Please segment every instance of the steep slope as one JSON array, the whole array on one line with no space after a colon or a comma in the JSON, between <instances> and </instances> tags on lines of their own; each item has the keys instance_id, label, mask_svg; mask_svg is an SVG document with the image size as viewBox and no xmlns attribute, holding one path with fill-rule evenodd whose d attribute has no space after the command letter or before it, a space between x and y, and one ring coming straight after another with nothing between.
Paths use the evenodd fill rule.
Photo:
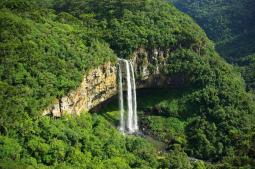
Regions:
<instances>
[{"instance_id":1,"label":"steep slope","mask_svg":"<svg viewBox=\"0 0 255 169\"><path fill-rule=\"evenodd\" d=\"M254 9L255 5L255 2L251 0L238 1L238 0L225 1L220 0L212 1L194 1L174 0L173 2L178 8L192 16L206 32L211 39L218 43L218 49L221 54L228 59L232 60L238 59L238 57L242 57L250 54L254 52L255 50L253 43L254 35L255 35L254 31L255 23L254 19L255 15Z\"/></svg>"},{"instance_id":2,"label":"steep slope","mask_svg":"<svg viewBox=\"0 0 255 169\"><path fill-rule=\"evenodd\" d=\"M241 68L242 73L244 77L249 88L254 89L255 89L255 70L254 72L255 68L255 54L251 55L250 55L244 58L240 59L240 63L239 64Z\"/></svg>"},{"instance_id":3,"label":"steep slope","mask_svg":"<svg viewBox=\"0 0 255 169\"><path fill-rule=\"evenodd\" d=\"M54 99L65 95L69 90L77 88L79 86L83 76L88 70L106 62L115 60L116 56L105 42L99 39L95 39L96 33L91 29L82 26L84 23L71 15L66 13L56 15L53 10L38 7L36 3L32 3L25 1L1 1L1 14L0 18L1 22L1 43L0 74L1 102L0 107L1 117L4 118L1 125L5 125L15 127L16 123L11 123L14 118L18 120L26 115L33 117L37 117L39 112L51 103Z\"/></svg>"},{"instance_id":4,"label":"steep slope","mask_svg":"<svg viewBox=\"0 0 255 169\"><path fill-rule=\"evenodd\" d=\"M195 0L188 1L180 0L173 0L172 2L179 8L184 11L190 14L207 32L209 37L217 42L220 41L226 40L237 35L244 33L250 30L254 27L254 19L253 21L254 13L254 1L250 0L239 1L235 0L228 1L224 0L217 0L213 1L205 0L206 1L199 0L195 1Z\"/></svg>"},{"instance_id":5,"label":"steep slope","mask_svg":"<svg viewBox=\"0 0 255 169\"><path fill-rule=\"evenodd\" d=\"M206 163L212 167L250 167L254 165L254 125L251 120L254 115L254 98L245 91L244 81L231 65L227 64L217 53L214 48L214 44L207 38L204 32L191 18L177 10L175 7L160 0L155 1L149 0L138 1L128 0L123 1L97 0L63 0L42 2L37 0L29 2L25 0L1 1L1 42L0 47L2 56L0 60L1 65L0 70L1 89L0 94L0 130L1 134L0 153L2 166L8 166L4 161L11 163L20 163L25 166L60 168L85 168L88 164L92 168L112 168L191 168L200 165L191 163L187 155L192 156L211 163ZM132 58L136 52L142 64L147 64L149 72L155 72L158 62L163 63L159 73L175 81L174 90L188 90L178 101L181 107L175 109L171 108L172 103L170 98L163 98L163 104L155 107L169 116L173 116L173 111L176 118L184 120L188 124L184 127L186 140L182 143L176 142L169 142L169 149L163 154L155 152L155 147L143 139L135 138L130 142L125 140L134 138L121 136L110 124L95 115L94 120L82 120L71 118L51 119L47 117L41 117L42 110L57 98L64 96L72 89L76 89L81 81L82 76L99 65L109 62L115 63L116 56L124 58ZM150 62L146 61L145 52L137 53L140 48L148 52ZM162 51L163 54L152 55L154 50ZM17 153L11 148L13 144L17 148ZM104 119L112 119L103 114Z\"/></svg>"},{"instance_id":6,"label":"steep slope","mask_svg":"<svg viewBox=\"0 0 255 169\"><path fill-rule=\"evenodd\" d=\"M193 17L196 21L206 32L210 39L216 42L216 47L218 52L228 61L232 63L237 64L243 65L241 60L248 60L255 52L255 44L253 39L255 38L255 12L254 10L255 6L255 2L252 0L246 0L242 1L234 0L229 1L221 0L212 1L208 0L193 0L189 1L181 0L172 0L176 7ZM253 77L248 77L244 72L243 75L248 84L248 87L251 87L250 83L254 83L254 81L250 82ZM246 67L252 67L252 63L246 62Z\"/></svg>"}]
</instances>

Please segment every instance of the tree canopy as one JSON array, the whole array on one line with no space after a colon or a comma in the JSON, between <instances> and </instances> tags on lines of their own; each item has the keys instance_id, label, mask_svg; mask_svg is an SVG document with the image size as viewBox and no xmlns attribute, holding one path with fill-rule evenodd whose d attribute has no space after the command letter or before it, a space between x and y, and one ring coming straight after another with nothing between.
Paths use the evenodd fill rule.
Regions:
<instances>
[{"instance_id":1,"label":"tree canopy","mask_svg":"<svg viewBox=\"0 0 255 169\"><path fill-rule=\"evenodd\" d=\"M0 63L0 164L1 168L26 168L30 167L39 168L144 168L228 168L241 167L248 168L254 166L254 125L252 121L255 111L254 96L246 91L245 84L239 72L221 58L215 50L214 45L207 37L204 31L187 15L179 11L172 5L162 0L127 0L123 1L99 0L54 0L1 0L0 5L0 50L1 54ZM69 117L65 116L59 119L41 116L42 111L56 99L77 88L86 72L105 62L115 62L117 57L128 58L139 48L143 48L147 50L158 49L165 51L166 55L166 62L161 73L172 78L185 77L184 85L179 85L175 90L185 92L178 94L173 98L171 93L157 94L151 98L159 100L159 104L151 105L150 110L154 115L158 112L158 117L146 117L144 122L149 132L167 145L166 152L158 152L157 148L148 139L132 136L123 136L106 119L105 114L101 115L85 113L79 117ZM242 70L252 75L252 68ZM247 60L243 60L244 66Z\"/></svg>"}]
</instances>

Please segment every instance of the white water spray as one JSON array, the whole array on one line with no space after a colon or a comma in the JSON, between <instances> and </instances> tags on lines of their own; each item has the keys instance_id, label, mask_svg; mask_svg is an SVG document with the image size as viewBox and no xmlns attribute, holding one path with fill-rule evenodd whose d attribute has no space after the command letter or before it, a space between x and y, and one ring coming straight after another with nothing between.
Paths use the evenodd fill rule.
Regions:
<instances>
[{"instance_id":1,"label":"white water spray","mask_svg":"<svg viewBox=\"0 0 255 169\"><path fill-rule=\"evenodd\" d=\"M122 85L123 87L122 80L122 71L120 63L119 66L119 97L120 113L121 114L120 121L120 131L124 133L125 128L124 115L124 110L123 95L123 89Z\"/></svg>"},{"instance_id":2,"label":"white water spray","mask_svg":"<svg viewBox=\"0 0 255 169\"><path fill-rule=\"evenodd\" d=\"M138 124L137 111L136 91L136 86L134 73L134 69L132 63L128 61L123 59L119 59L119 94L120 114L120 130L123 132L127 131L127 132L132 134L133 133L139 130ZM122 70L121 65L124 64L126 76L127 97L127 116L125 116L123 96ZM126 126L125 123L125 117L127 117L126 122Z\"/></svg>"},{"instance_id":3,"label":"white water spray","mask_svg":"<svg viewBox=\"0 0 255 169\"><path fill-rule=\"evenodd\" d=\"M133 98L133 127L134 131L138 131L139 130L138 123L137 110L137 106L136 91L136 85L134 73L134 69L132 64L130 61L130 68L132 76L131 80L132 86L133 92L132 90Z\"/></svg>"}]
</instances>

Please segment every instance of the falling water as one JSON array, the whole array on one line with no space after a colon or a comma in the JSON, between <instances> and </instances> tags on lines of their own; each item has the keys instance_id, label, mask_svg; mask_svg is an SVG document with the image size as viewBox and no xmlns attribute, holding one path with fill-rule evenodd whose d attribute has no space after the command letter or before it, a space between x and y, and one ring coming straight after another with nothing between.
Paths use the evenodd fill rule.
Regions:
<instances>
[{"instance_id":1,"label":"falling water","mask_svg":"<svg viewBox=\"0 0 255 169\"><path fill-rule=\"evenodd\" d=\"M121 114L120 121L120 131L123 132L124 132L125 128L124 115L124 110L123 95L123 89L122 84L123 86L122 81L122 71L120 63L119 65L119 97L120 113Z\"/></svg>"},{"instance_id":2,"label":"falling water","mask_svg":"<svg viewBox=\"0 0 255 169\"><path fill-rule=\"evenodd\" d=\"M137 109L136 94L136 86L134 73L134 69L132 63L128 61L123 59L119 59L119 94L120 114L121 114L120 121L120 129L122 132L126 131L131 134L137 131L138 131L139 127L138 126ZM123 98L124 100L123 93L122 72L121 63L124 63L125 67L126 78L127 96L127 116L125 116L124 105L124 103ZM127 117L126 124L125 126L125 117Z\"/></svg>"},{"instance_id":3,"label":"falling water","mask_svg":"<svg viewBox=\"0 0 255 169\"><path fill-rule=\"evenodd\" d=\"M132 89L133 99L133 127L134 131L138 131L139 130L138 125L137 109L137 105L136 92L136 85L134 73L134 69L132 64L130 61L130 65L132 77L132 87L133 91Z\"/></svg>"},{"instance_id":4,"label":"falling water","mask_svg":"<svg viewBox=\"0 0 255 169\"><path fill-rule=\"evenodd\" d=\"M132 89L131 82L130 69L129 62L126 60L124 60L126 68L126 72L127 88L127 97L128 111L127 128L130 133L133 133L133 106Z\"/></svg>"}]
</instances>

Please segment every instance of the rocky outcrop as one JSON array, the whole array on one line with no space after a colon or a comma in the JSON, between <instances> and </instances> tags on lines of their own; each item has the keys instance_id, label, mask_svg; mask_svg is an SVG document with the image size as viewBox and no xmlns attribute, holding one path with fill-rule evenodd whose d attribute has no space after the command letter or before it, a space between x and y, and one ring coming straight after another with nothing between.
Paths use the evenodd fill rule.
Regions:
<instances>
[{"instance_id":1,"label":"rocky outcrop","mask_svg":"<svg viewBox=\"0 0 255 169\"><path fill-rule=\"evenodd\" d=\"M101 103L116 94L117 89L116 76L116 66L111 63L107 63L100 66L88 72L83 78L83 80L80 86L77 90L71 92L65 96L59 99L57 99L53 105L43 112L43 115L50 114L56 117L60 117L64 113L76 115L79 115L81 111L87 111Z\"/></svg>"},{"instance_id":2,"label":"rocky outcrop","mask_svg":"<svg viewBox=\"0 0 255 169\"><path fill-rule=\"evenodd\" d=\"M164 74L164 70L166 65L166 60L168 56L169 50L154 49L150 50L146 50L142 48L141 48L134 52L132 56L132 60L136 74L137 79L137 88L142 88L161 87L169 86L172 80L169 76L165 76Z\"/></svg>"},{"instance_id":3,"label":"rocky outcrop","mask_svg":"<svg viewBox=\"0 0 255 169\"><path fill-rule=\"evenodd\" d=\"M79 115L81 111L87 111L95 107L113 96L117 94L117 68L115 64L110 63L106 63L88 72L84 77L82 82L80 86L77 90L71 92L64 97L57 99L56 102L43 113L44 115L49 114L58 117L65 113L75 115ZM136 84L137 88L166 87L176 84L176 79L182 79L180 78L172 78L164 74L164 70L166 65L166 60L168 56L169 51L157 49L147 50L141 48L136 50L131 57L134 67L136 79ZM179 85L181 81L178 84Z\"/></svg>"}]
</instances>

